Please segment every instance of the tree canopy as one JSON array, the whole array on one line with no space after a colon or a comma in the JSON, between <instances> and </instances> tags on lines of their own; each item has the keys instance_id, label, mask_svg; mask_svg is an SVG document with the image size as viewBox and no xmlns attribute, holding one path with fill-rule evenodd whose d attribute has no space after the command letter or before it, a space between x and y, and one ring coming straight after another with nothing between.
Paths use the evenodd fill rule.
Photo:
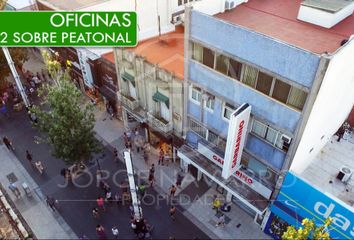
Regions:
<instances>
[{"instance_id":1,"label":"tree canopy","mask_svg":"<svg viewBox=\"0 0 354 240\"><path fill-rule=\"evenodd\" d=\"M307 239L326 240L330 240L330 236L327 230L327 229L332 222L332 218L329 218L325 221L323 225L317 227L313 220L310 220L306 218L302 220L302 226L297 229L293 226L289 226L282 236L282 239L289 240Z\"/></svg>"},{"instance_id":2,"label":"tree canopy","mask_svg":"<svg viewBox=\"0 0 354 240\"><path fill-rule=\"evenodd\" d=\"M42 105L32 107L31 110L37 117L37 123L33 124L46 135L44 140L50 144L53 148L53 157L62 158L68 164L74 164L91 158L92 154L100 152L101 148L98 141L95 137L94 126L95 120L93 112L93 106L85 102L81 93L72 82L69 75L70 68L63 69L58 61L51 58L48 52L43 54L46 65L50 74L55 80L55 84L51 85L47 84L39 90L39 95L43 100Z\"/></svg>"}]
</instances>

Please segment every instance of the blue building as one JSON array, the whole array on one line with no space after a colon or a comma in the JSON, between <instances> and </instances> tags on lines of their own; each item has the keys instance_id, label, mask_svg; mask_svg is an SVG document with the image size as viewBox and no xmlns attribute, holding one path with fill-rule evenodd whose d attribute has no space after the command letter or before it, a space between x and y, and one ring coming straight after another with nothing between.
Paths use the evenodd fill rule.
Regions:
<instances>
[{"instance_id":1,"label":"blue building","mask_svg":"<svg viewBox=\"0 0 354 240\"><path fill-rule=\"evenodd\" d=\"M179 149L178 155L182 160L182 168L194 174L198 180L204 178L215 181L215 188L222 189L227 199L238 205L253 217L258 224L262 224L270 202L277 196L284 178L284 173L288 171L299 151L303 154L305 147L301 148L304 142L312 141L314 145L307 156L298 161L298 164L316 154L329 138L338 128L350 110L352 100L347 98L339 101L335 94L329 95L325 86L336 81L331 72L339 63L332 61L340 49L352 50L353 41L348 39L354 30L348 30L354 21L353 14L330 29L318 26L310 19L300 21L296 14L309 1L283 1L280 5L276 0L264 1L251 0L216 16L209 16L189 8L186 9L185 37L185 109L184 120L186 144ZM342 105L342 110L337 114L339 119L327 122L326 132L311 125L320 125L321 118L330 116L334 110L322 112L316 108L326 109L321 93L336 108ZM346 88L354 86L351 80L354 73L350 71L335 91L352 92ZM244 113L246 103L251 110L251 114ZM240 117L244 124L233 126L240 123ZM225 170L230 173L225 177ZM316 140L310 140L315 135Z\"/></svg>"}]
</instances>

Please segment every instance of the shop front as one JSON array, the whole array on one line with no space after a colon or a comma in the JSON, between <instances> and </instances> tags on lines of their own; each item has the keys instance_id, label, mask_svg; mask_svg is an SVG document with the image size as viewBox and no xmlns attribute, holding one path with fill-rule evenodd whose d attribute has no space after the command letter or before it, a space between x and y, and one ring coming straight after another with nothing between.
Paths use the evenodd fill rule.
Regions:
<instances>
[{"instance_id":1,"label":"shop front","mask_svg":"<svg viewBox=\"0 0 354 240\"><path fill-rule=\"evenodd\" d=\"M316 224L322 225L326 219L330 217L333 221L328 229L331 239L354 239L354 210L335 197L321 191L317 189L302 179L291 172L287 172L286 176L279 194L277 198L271 206L269 216L264 228L264 232L276 239L281 239L282 235L290 225L297 227L300 227L303 219L307 218L315 221Z\"/></svg>"}]
</instances>

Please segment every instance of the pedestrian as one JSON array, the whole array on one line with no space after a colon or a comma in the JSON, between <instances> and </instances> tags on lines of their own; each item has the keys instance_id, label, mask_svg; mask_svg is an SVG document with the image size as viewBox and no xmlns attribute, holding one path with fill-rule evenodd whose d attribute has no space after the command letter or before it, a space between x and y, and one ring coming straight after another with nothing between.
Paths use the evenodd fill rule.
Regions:
<instances>
[{"instance_id":1,"label":"pedestrian","mask_svg":"<svg viewBox=\"0 0 354 240\"><path fill-rule=\"evenodd\" d=\"M41 175L43 174L44 170L44 168L41 161L36 161L35 164L35 166Z\"/></svg>"},{"instance_id":2,"label":"pedestrian","mask_svg":"<svg viewBox=\"0 0 354 240\"><path fill-rule=\"evenodd\" d=\"M221 203L219 199L216 197L216 199L214 195L213 205L213 209L215 209L216 213L220 213L219 212L221 206Z\"/></svg>"},{"instance_id":3,"label":"pedestrian","mask_svg":"<svg viewBox=\"0 0 354 240\"><path fill-rule=\"evenodd\" d=\"M97 225L96 228L96 232L98 236L98 238L104 240L102 239L107 239L104 227L101 225Z\"/></svg>"},{"instance_id":4,"label":"pedestrian","mask_svg":"<svg viewBox=\"0 0 354 240\"><path fill-rule=\"evenodd\" d=\"M105 212L106 211L104 203L104 199L100 196L99 196L96 201L97 204L99 209L101 209Z\"/></svg>"},{"instance_id":5,"label":"pedestrian","mask_svg":"<svg viewBox=\"0 0 354 240\"><path fill-rule=\"evenodd\" d=\"M181 184L182 184L183 177L181 173L178 173L177 176L176 183L177 187L181 188Z\"/></svg>"},{"instance_id":6,"label":"pedestrian","mask_svg":"<svg viewBox=\"0 0 354 240\"><path fill-rule=\"evenodd\" d=\"M52 210L54 212L56 211L55 207L55 203L56 201L53 197L49 196L47 196L46 199L47 206L49 206Z\"/></svg>"},{"instance_id":7,"label":"pedestrian","mask_svg":"<svg viewBox=\"0 0 354 240\"><path fill-rule=\"evenodd\" d=\"M173 197L174 197L177 189L175 185L172 185L170 189L170 196Z\"/></svg>"},{"instance_id":8,"label":"pedestrian","mask_svg":"<svg viewBox=\"0 0 354 240\"><path fill-rule=\"evenodd\" d=\"M128 140L126 144L126 148L129 150L132 150L132 144L130 140Z\"/></svg>"},{"instance_id":9,"label":"pedestrian","mask_svg":"<svg viewBox=\"0 0 354 240\"><path fill-rule=\"evenodd\" d=\"M32 156L29 152L30 151L26 150L26 158L30 163L31 165L32 163L32 159L33 161Z\"/></svg>"},{"instance_id":10,"label":"pedestrian","mask_svg":"<svg viewBox=\"0 0 354 240\"><path fill-rule=\"evenodd\" d=\"M174 205L172 205L169 211L171 219L174 220L175 220L176 208Z\"/></svg>"},{"instance_id":11,"label":"pedestrian","mask_svg":"<svg viewBox=\"0 0 354 240\"><path fill-rule=\"evenodd\" d=\"M153 163L150 168L149 173L154 175L155 171L155 166Z\"/></svg>"},{"instance_id":12,"label":"pedestrian","mask_svg":"<svg viewBox=\"0 0 354 240\"><path fill-rule=\"evenodd\" d=\"M96 219L99 219L100 217L99 209L96 207L95 206L92 210L93 217Z\"/></svg>"},{"instance_id":13,"label":"pedestrian","mask_svg":"<svg viewBox=\"0 0 354 240\"><path fill-rule=\"evenodd\" d=\"M115 147L113 152L114 154L115 163L116 162L118 162L118 151Z\"/></svg>"},{"instance_id":14,"label":"pedestrian","mask_svg":"<svg viewBox=\"0 0 354 240\"><path fill-rule=\"evenodd\" d=\"M20 198L21 194L21 193L15 183L10 183L8 187L9 187L9 188L17 198Z\"/></svg>"},{"instance_id":15,"label":"pedestrian","mask_svg":"<svg viewBox=\"0 0 354 240\"><path fill-rule=\"evenodd\" d=\"M143 157L145 162L147 163L148 161L148 155L145 149L143 152Z\"/></svg>"},{"instance_id":16,"label":"pedestrian","mask_svg":"<svg viewBox=\"0 0 354 240\"><path fill-rule=\"evenodd\" d=\"M127 141L131 141L131 130L130 130L126 133L127 139Z\"/></svg>"},{"instance_id":17,"label":"pedestrian","mask_svg":"<svg viewBox=\"0 0 354 240\"><path fill-rule=\"evenodd\" d=\"M146 188L144 183L142 183L138 186L139 192L142 198L145 196L145 190Z\"/></svg>"},{"instance_id":18,"label":"pedestrian","mask_svg":"<svg viewBox=\"0 0 354 240\"><path fill-rule=\"evenodd\" d=\"M158 164L161 165L159 164L164 165L164 154L165 154L162 148L163 147L160 148L159 157Z\"/></svg>"},{"instance_id":19,"label":"pedestrian","mask_svg":"<svg viewBox=\"0 0 354 240\"><path fill-rule=\"evenodd\" d=\"M15 149L12 145L11 141L5 136L3 137L3 141L5 145L8 149L9 150L10 150L14 151Z\"/></svg>"},{"instance_id":20,"label":"pedestrian","mask_svg":"<svg viewBox=\"0 0 354 240\"><path fill-rule=\"evenodd\" d=\"M225 227L225 217L223 213L222 212L220 216L219 216L217 224L215 226L217 227L221 225L224 227Z\"/></svg>"},{"instance_id":21,"label":"pedestrian","mask_svg":"<svg viewBox=\"0 0 354 240\"><path fill-rule=\"evenodd\" d=\"M154 173L153 175L150 171L149 176L149 178L148 179L150 183L150 186L151 188L154 182Z\"/></svg>"},{"instance_id":22,"label":"pedestrian","mask_svg":"<svg viewBox=\"0 0 354 240\"><path fill-rule=\"evenodd\" d=\"M112 194L111 190L109 189L106 193L106 201L110 203L113 201Z\"/></svg>"},{"instance_id":23,"label":"pedestrian","mask_svg":"<svg viewBox=\"0 0 354 240\"><path fill-rule=\"evenodd\" d=\"M114 237L114 239L118 239L119 231L117 227L115 225L112 229L112 233Z\"/></svg>"},{"instance_id":24,"label":"pedestrian","mask_svg":"<svg viewBox=\"0 0 354 240\"><path fill-rule=\"evenodd\" d=\"M131 217L134 217L134 209L133 205L129 205L129 209L130 211Z\"/></svg>"}]
</instances>

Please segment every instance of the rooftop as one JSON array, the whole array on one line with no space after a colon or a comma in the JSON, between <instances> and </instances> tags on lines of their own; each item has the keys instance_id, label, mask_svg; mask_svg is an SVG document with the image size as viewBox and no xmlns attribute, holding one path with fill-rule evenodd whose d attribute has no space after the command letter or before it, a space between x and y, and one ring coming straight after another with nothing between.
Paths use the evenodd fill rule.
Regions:
<instances>
[{"instance_id":1,"label":"rooftop","mask_svg":"<svg viewBox=\"0 0 354 240\"><path fill-rule=\"evenodd\" d=\"M100 4L109 0L72 0L68 1L58 0L36 0L39 2L46 5L51 8L53 9L64 10L78 10L84 8L89 7L93 5Z\"/></svg>"},{"instance_id":2,"label":"rooftop","mask_svg":"<svg viewBox=\"0 0 354 240\"><path fill-rule=\"evenodd\" d=\"M299 175L315 186L321 189L324 193L328 193L336 197L345 203L354 208L354 174L346 185L336 178L339 171L343 166L350 167L354 172L354 135L353 133L349 135L345 135L346 140L343 139L339 142L337 142L337 136L333 136L323 149L320 152L315 159L304 172Z\"/></svg>"},{"instance_id":3,"label":"rooftop","mask_svg":"<svg viewBox=\"0 0 354 240\"><path fill-rule=\"evenodd\" d=\"M158 37L151 38L141 42L136 47L132 48L128 48L129 51L133 51L135 54L145 58L149 62L152 64L157 64L161 68L167 71L175 74L179 79L184 79L184 27L177 27L175 31L162 35Z\"/></svg>"},{"instance_id":4,"label":"rooftop","mask_svg":"<svg viewBox=\"0 0 354 240\"><path fill-rule=\"evenodd\" d=\"M285 42L308 51L319 54L326 52L334 52L339 48L342 40L347 39L354 33L354 16L353 14L342 21L333 27L328 29L298 20L297 17L302 0L251 0L238 6L235 9L216 15L216 17L221 19L247 28ZM339 7L341 0L334 0L339 3L335 6ZM316 2L307 0L305 2Z\"/></svg>"}]
</instances>

